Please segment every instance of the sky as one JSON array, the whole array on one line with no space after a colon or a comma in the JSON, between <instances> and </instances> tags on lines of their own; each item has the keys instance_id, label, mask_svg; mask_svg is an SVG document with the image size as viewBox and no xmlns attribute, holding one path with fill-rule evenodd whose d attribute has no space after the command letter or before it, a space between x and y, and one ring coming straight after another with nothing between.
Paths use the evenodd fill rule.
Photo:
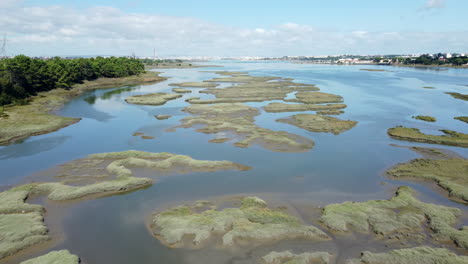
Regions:
<instances>
[{"instance_id":1,"label":"sky","mask_svg":"<svg viewBox=\"0 0 468 264\"><path fill-rule=\"evenodd\" d=\"M127 55L152 56L154 51L158 57L177 56L217 56L226 57L249 56L308 56L350 54L372 55L377 54L411 54L445 52L468 53L468 0L280 0L239 0L235 1L207 0L173 0L169 1L149 0L0 0L0 37L6 38L5 55L25 54L32 56Z\"/></svg>"}]
</instances>

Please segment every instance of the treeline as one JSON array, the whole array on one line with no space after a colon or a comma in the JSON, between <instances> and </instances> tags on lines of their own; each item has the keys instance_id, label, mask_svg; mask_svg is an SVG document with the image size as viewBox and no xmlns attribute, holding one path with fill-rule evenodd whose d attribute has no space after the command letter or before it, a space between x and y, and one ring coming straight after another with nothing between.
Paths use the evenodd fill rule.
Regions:
<instances>
[{"instance_id":1,"label":"treeline","mask_svg":"<svg viewBox=\"0 0 468 264\"><path fill-rule=\"evenodd\" d=\"M406 58L403 62L403 63L408 64L414 64L433 65L443 65L448 64L458 66L460 66L468 63L468 56L458 57L444 58L441 53L436 56L424 55L423 55L419 57L411 59Z\"/></svg>"},{"instance_id":2,"label":"treeline","mask_svg":"<svg viewBox=\"0 0 468 264\"><path fill-rule=\"evenodd\" d=\"M395 63L410 65L416 64L423 65L452 65L457 66L466 65L468 62L468 56L459 56L455 57L447 58L441 53L432 55L426 54L415 58L399 57L387 58L380 57L376 57L373 61L377 63L381 62L390 64L390 63L394 64Z\"/></svg>"},{"instance_id":3,"label":"treeline","mask_svg":"<svg viewBox=\"0 0 468 264\"><path fill-rule=\"evenodd\" d=\"M0 59L0 106L12 103L20 103L30 96L35 95L39 92L60 88L68 89L74 84L81 83L86 80L93 80L102 77L114 78L115 77L123 77L140 74L144 71L144 66L142 62L137 59L132 58L118 57L102 58L104 57L88 58L65 59L58 57L50 59L31 58L23 55L20 55L13 58Z\"/></svg>"}]
</instances>

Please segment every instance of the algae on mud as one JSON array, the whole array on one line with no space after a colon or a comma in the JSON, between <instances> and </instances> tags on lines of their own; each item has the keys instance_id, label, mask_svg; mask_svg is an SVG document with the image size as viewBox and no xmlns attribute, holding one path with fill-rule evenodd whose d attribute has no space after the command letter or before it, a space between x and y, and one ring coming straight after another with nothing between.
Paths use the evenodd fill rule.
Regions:
<instances>
[{"instance_id":1,"label":"algae on mud","mask_svg":"<svg viewBox=\"0 0 468 264\"><path fill-rule=\"evenodd\" d=\"M270 113L287 112L311 111L336 111L339 109L343 109L347 107L345 104L326 104L322 105L318 104L293 104L273 102L274 103L270 103L264 107L265 111Z\"/></svg>"},{"instance_id":2,"label":"algae on mud","mask_svg":"<svg viewBox=\"0 0 468 264\"><path fill-rule=\"evenodd\" d=\"M437 136L439 135L431 135L422 133L419 129L414 128L398 127L390 128L387 132L391 137L396 139L410 141L426 143L447 145L464 147L468 147L468 134L465 134L449 130L439 130L446 135Z\"/></svg>"},{"instance_id":3,"label":"algae on mud","mask_svg":"<svg viewBox=\"0 0 468 264\"><path fill-rule=\"evenodd\" d=\"M61 250L59 251L53 251L41 256L25 261L24 261L19 264L78 264L80 261L79 257L70 253L68 250Z\"/></svg>"},{"instance_id":4,"label":"algae on mud","mask_svg":"<svg viewBox=\"0 0 468 264\"><path fill-rule=\"evenodd\" d=\"M360 232L372 232L381 238L414 241L422 241L426 239L426 230L432 240L438 243L453 242L462 249L468 249L468 227L465 226L460 229L454 227L461 213L461 209L426 203L420 201L414 197L412 188L406 187L400 187L397 191L394 197L388 200L373 200L365 202L346 202L339 204L327 205L323 210L320 220L326 227L333 231L346 232L353 230Z\"/></svg>"},{"instance_id":5,"label":"algae on mud","mask_svg":"<svg viewBox=\"0 0 468 264\"><path fill-rule=\"evenodd\" d=\"M394 250L384 253L374 253L367 251L362 252L360 259L352 259L345 263L349 264L405 264L409 263L414 264L468 264L468 256L459 256L444 248L433 248L425 246L424 247L420 247L401 249Z\"/></svg>"},{"instance_id":6,"label":"algae on mud","mask_svg":"<svg viewBox=\"0 0 468 264\"><path fill-rule=\"evenodd\" d=\"M150 226L152 233L159 239L166 244L172 247L191 247L184 242L188 235L193 246L199 246L214 236L221 235L222 245L225 247L231 247L236 245L239 240L246 241L250 243L269 243L286 239L304 239L312 241L323 241L331 239L324 232L313 226L303 224L300 220L281 211L273 210L268 208L266 202L256 197L247 197L242 199L240 208L226 208L221 210L209 209L199 213L196 212L194 206L180 206L155 214L152 219Z\"/></svg>"},{"instance_id":7,"label":"algae on mud","mask_svg":"<svg viewBox=\"0 0 468 264\"><path fill-rule=\"evenodd\" d=\"M407 163L399 164L386 172L391 176L397 178L408 178L435 181L439 186L448 191L450 197L461 199L468 203L468 159L453 158L451 159L416 159Z\"/></svg>"},{"instance_id":8,"label":"algae on mud","mask_svg":"<svg viewBox=\"0 0 468 264\"><path fill-rule=\"evenodd\" d=\"M311 264L309 263L318 264L330 264L332 255L327 252L318 252L310 253L294 254L289 251L279 252L274 251L261 258L263 264Z\"/></svg>"},{"instance_id":9,"label":"algae on mud","mask_svg":"<svg viewBox=\"0 0 468 264\"><path fill-rule=\"evenodd\" d=\"M329 132L337 135L353 128L357 123L356 121L342 120L332 117L310 114L297 114L285 119L281 119L275 120L278 122L290 124L307 130L313 132Z\"/></svg>"},{"instance_id":10,"label":"algae on mud","mask_svg":"<svg viewBox=\"0 0 468 264\"><path fill-rule=\"evenodd\" d=\"M182 97L182 95L181 94L177 94L163 93L157 92L159 93L154 93L138 95L131 96L126 98L125 100L127 103L145 105L152 105L156 106L163 105L167 102Z\"/></svg>"},{"instance_id":11,"label":"algae on mud","mask_svg":"<svg viewBox=\"0 0 468 264\"><path fill-rule=\"evenodd\" d=\"M204 127L196 129L197 131L209 134L229 131L245 137L233 144L238 147L248 147L253 144L259 144L263 147L273 151L286 152L302 152L310 150L314 145L313 141L301 136L282 131L273 131L269 129L258 127L254 122L254 117L260 114L258 109L239 103L223 103L211 105L191 105L182 110L196 115L181 119L182 124L179 127L189 128L197 125L204 125ZM234 138L228 136L225 138Z\"/></svg>"},{"instance_id":12,"label":"algae on mud","mask_svg":"<svg viewBox=\"0 0 468 264\"><path fill-rule=\"evenodd\" d=\"M46 92L42 92L35 96L31 97L31 102L26 105L5 106L4 113L9 117L0 118L0 144L6 144L32 136L43 134L55 131L72 124L79 122L81 118L71 118L58 116L50 113L61 107L72 98L77 96L86 91L95 89L99 89L130 85L146 84L160 82L167 79L164 77L160 77L157 72L148 72L137 76L132 76L120 78L102 78L92 81L85 81L84 83L75 85L70 90L60 89L56 89Z\"/></svg>"}]
</instances>

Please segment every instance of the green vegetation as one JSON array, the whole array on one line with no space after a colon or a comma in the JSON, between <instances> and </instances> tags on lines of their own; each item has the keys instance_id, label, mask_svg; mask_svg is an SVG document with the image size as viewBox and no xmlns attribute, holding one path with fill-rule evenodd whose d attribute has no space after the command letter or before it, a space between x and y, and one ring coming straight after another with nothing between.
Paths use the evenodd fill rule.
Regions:
<instances>
[{"instance_id":1,"label":"green vegetation","mask_svg":"<svg viewBox=\"0 0 468 264\"><path fill-rule=\"evenodd\" d=\"M446 92L446 94L448 94L457 99L468 101L468 94L464 94L453 92Z\"/></svg>"},{"instance_id":2,"label":"green vegetation","mask_svg":"<svg viewBox=\"0 0 468 264\"><path fill-rule=\"evenodd\" d=\"M148 72L135 76L131 76L119 78L101 78L91 81L85 81L81 84L74 85L72 89L56 89L41 93L28 99L30 104L24 105L14 105L4 106L4 112L7 116L0 119L0 144L5 144L29 137L29 136L43 134L51 132L72 124L79 122L80 118L70 118L53 115L49 113L58 109L71 98L80 95L82 92L93 89L108 88L119 86L158 82L166 79L153 72Z\"/></svg>"},{"instance_id":3,"label":"green vegetation","mask_svg":"<svg viewBox=\"0 0 468 264\"><path fill-rule=\"evenodd\" d=\"M344 113L344 111L340 110L325 110L321 111L317 111L316 113L322 115L339 115Z\"/></svg>"},{"instance_id":4,"label":"green vegetation","mask_svg":"<svg viewBox=\"0 0 468 264\"><path fill-rule=\"evenodd\" d=\"M425 54L420 56L416 58L394 58L393 61L398 61L406 65L447 65L460 66L468 63L468 57L466 56L453 57L449 58L441 59L439 58L444 57L444 54L440 53L439 54L435 54L432 56L428 55L430 54Z\"/></svg>"},{"instance_id":5,"label":"green vegetation","mask_svg":"<svg viewBox=\"0 0 468 264\"><path fill-rule=\"evenodd\" d=\"M180 206L155 214L151 222L151 229L153 234L163 242L173 247L184 247L189 246L184 244L184 237L187 235L192 235L190 239L193 245L199 245L208 240L215 235L222 235L222 244L225 246L234 246L238 240L253 242L270 242L286 239L293 239L297 238L315 241L322 241L331 239L325 233L313 226L302 224L299 219L286 214L281 211L269 209L264 201L256 197L249 197L242 199L240 208L226 208L222 210L209 209L203 212L197 213L194 206Z\"/></svg>"},{"instance_id":6,"label":"green vegetation","mask_svg":"<svg viewBox=\"0 0 468 264\"><path fill-rule=\"evenodd\" d=\"M110 78L125 77L139 74L144 72L144 65L136 59L132 59L121 57L104 58L100 57L87 59L82 58L74 59L62 59L58 57L46 60L19 55L13 58L0 60L0 105L4 105L12 103L23 104L25 99L38 93L51 90L58 88L71 88L73 84L81 83L86 80L93 80L102 77Z\"/></svg>"},{"instance_id":7,"label":"green vegetation","mask_svg":"<svg viewBox=\"0 0 468 264\"><path fill-rule=\"evenodd\" d=\"M434 181L441 187L448 191L451 197L461 199L468 202L468 159L453 158L451 159L416 159L406 163L400 164L388 171L388 174L396 178L405 178L422 179Z\"/></svg>"},{"instance_id":8,"label":"green vegetation","mask_svg":"<svg viewBox=\"0 0 468 264\"><path fill-rule=\"evenodd\" d=\"M407 128L398 126L398 127L388 129L387 133L392 137L396 139L403 140L418 142L437 144L457 146L464 147L468 147L468 134L459 133L454 131L448 130L441 130L445 135L438 136L425 134L419 131L419 129L413 128Z\"/></svg>"},{"instance_id":9,"label":"green vegetation","mask_svg":"<svg viewBox=\"0 0 468 264\"><path fill-rule=\"evenodd\" d=\"M357 123L356 121L342 120L332 117L310 114L297 114L285 119L279 119L275 121L289 124L314 132L328 132L332 133L336 135L344 132L354 127Z\"/></svg>"},{"instance_id":10,"label":"green vegetation","mask_svg":"<svg viewBox=\"0 0 468 264\"><path fill-rule=\"evenodd\" d=\"M312 263L317 264L327 264L331 262L332 255L326 252L318 252L310 253L294 254L289 251L279 252L274 251L263 257L262 258L262 262L266 264L308 264Z\"/></svg>"},{"instance_id":11,"label":"green vegetation","mask_svg":"<svg viewBox=\"0 0 468 264\"><path fill-rule=\"evenodd\" d=\"M468 116L462 116L458 117L454 117L454 119L467 123L468 123Z\"/></svg>"},{"instance_id":12,"label":"green vegetation","mask_svg":"<svg viewBox=\"0 0 468 264\"><path fill-rule=\"evenodd\" d=\"M365 202L346 202L339 204L334 204L326 206L323 210L321 221L330 229L335 231L348 232L352 229L361 232L372 232L376 235L389 239L423 241L426 239L426 224L431 238L440 243L453 241L455 244L464 249L468 249L468 227L464 227L460 229L454 228L453 225L457 224L457 218L461 215L461 211L457 208L453 208L421 202L414 197L412 189L408 187L400 187L397 191L395 196L389 200L373 200Z\"/></svg>"},{"instance_id":13,"label":"green vegetation","mask_svg":"<svg viewBox=\"0 0 468 264\"><path fill-rule=\"evenodd\" d=\"M273 131L269 129L258 127L255 123L254 117L260 114L258 109L239 103L221 103L212 105L190 105L183 110L195 115L182 119L180 127L188 128L199 125L205 125L201 128L198 128L197 131L209 134L214 134L220 132L233 132L244 137L233 144L238 147L248 147L253 144L259 144L264 147L273 151L284 152L302 152L310 150L314 145L313 141L303 137L283 131ZM237 138L234 134L232 137L226 136L233 139Z\"/></svg>"},{"instance_id":14,"label":"green vegetation","mask_svg":"<svg viewBox=\"0 0 468 264\"><path fill-rule=\"evenodd\" d=\"M25 261L24 261L19 264L78 264L80 261L78 257L78 256L72 254L67 250L61 250L59 251L53 251L48 253L48 254Z\"/></svg>"},{"instance_id":15,"label":"green vegetation","mask_svg":"<svg viewBox=\"0 0 468 264\"><path fill-rule=\"evenodd\" d=\"M374 253L367 251L362 252L360 258L351 260L346 263L351 264L409 264L407 263L416 264L464 264L468 263L468 256L459 256L444 248L418 247L414 248L400 249L390 251L386 253Z\"/></svg>"},{"instance_id":16,"label":"green vegetation","mask_svg":"<svg viewBox=\"0 0 468 264\"><path fill-rule=\"evenodd\" d=\"M428 122L435 122L436 120L436 118L429 116L423 116L417 115L419 116L413 116L414 119L416 119Z\"/></svg>"},{"instance_id":17,"label":"green vegetation","mask_svg":"<svg viewBox=\"0 0 468 264\"><path fill-rule=\"evenodd\" d=\"M131 96L126 98L125 101L132 104L149 105L154 105L156 106L163 105L168 101L176 99L181 97L183 96L179 94L159 93L161 92L157 93L153 93L140 95Z\"/></svg>"}]
</instances>

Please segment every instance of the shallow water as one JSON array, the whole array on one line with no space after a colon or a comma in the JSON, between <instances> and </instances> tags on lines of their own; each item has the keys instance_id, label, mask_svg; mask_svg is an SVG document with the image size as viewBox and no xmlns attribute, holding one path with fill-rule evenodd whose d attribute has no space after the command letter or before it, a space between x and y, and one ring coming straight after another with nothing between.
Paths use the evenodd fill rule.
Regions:
<instances>
[{"instance_id":1,"label":"shallow water","mask_svg":"<svg viewBox=\"0 0 468 264\"><path fill-rule=\"evenodd\" d=\"M252 263L248 256L269 252L262 247L255 252L230 252L220 249L195 250L169 249L150 235L145 224L152 211L185 201L240 194L254 194L266 199L277 200L299 207L304 205L317 206L348 200L386 199L391 197L397 186L408 185L418 190L423 200L466 209L464 205L453 203L427 185L385 179L383 172L393 165L420 156L410 150L389 145L437 147L452 150L468 158L468 149L407 142L390 139L386 133L387 129L399 125L420 128L423 132L437 134L439 129L450 129L468 134L468 125L452 118L468 114L467 102L453 98L443 92L467 93L468 69L430 70L432 69L374 66L344 66L249 62L223 62L224 68L164 69L162 76L171 77L166 81L152 85L107 89L88 92L68 103L59 111L60 115L83 118L79 123L49 134L29 138L20 143L0 147L0 184L2 188L34 179L35 173L90 154L133 149L154 152L167 152L189 155L196 159L228 160L252 166L250 171L228 171L154 177L157 181L152 187L127 194L86 201L69 203L49 203L47 215L63 214L63 240L55 248L66 248L79 255L85 263ZM166 129L179 125L179 120L188 115L180 110L189 104L183 100L192 97L213 98L213 96L201 93L199 88L161 106L128 105L124 100L127 96L155 92L172 92L169 83L207 80L218 75L201 70L220 70L247 71L253 75L272 75L292 79L296 82L315 84L324 92L342 95L348 106L338 118L359 121L354 128L339 135L311 132L286 124L275 122L277 118L285 118L296 113L263 113L256 117L256 124L274 130L283 130L315 140L314 149L304 153L277 153L255 146L245 149L233 146L231 141L221 144L207 143L216 135L206 135L191 129L178 128L175 132L167 132ZM410 118L416 115L430 115L438 118L436 123L428 123ZM297 248L332 248L336 246L295 243ZM390 72L361 72L360 68L385 68ZM144 139L131 135L137 131L156 139ZM158 120L153 117L160 114L173 116L166 120ZM247 103L255 107L262 107L270 102ZM356 252L346 253L357 258L360 248ZM287 249L283 242L274 247ZM423 86L433 86L437 89L424 89ZM34 256L44 252L33 252ZM350 243L343 239L342 244Z\"/></svg>"}]
</instances>

